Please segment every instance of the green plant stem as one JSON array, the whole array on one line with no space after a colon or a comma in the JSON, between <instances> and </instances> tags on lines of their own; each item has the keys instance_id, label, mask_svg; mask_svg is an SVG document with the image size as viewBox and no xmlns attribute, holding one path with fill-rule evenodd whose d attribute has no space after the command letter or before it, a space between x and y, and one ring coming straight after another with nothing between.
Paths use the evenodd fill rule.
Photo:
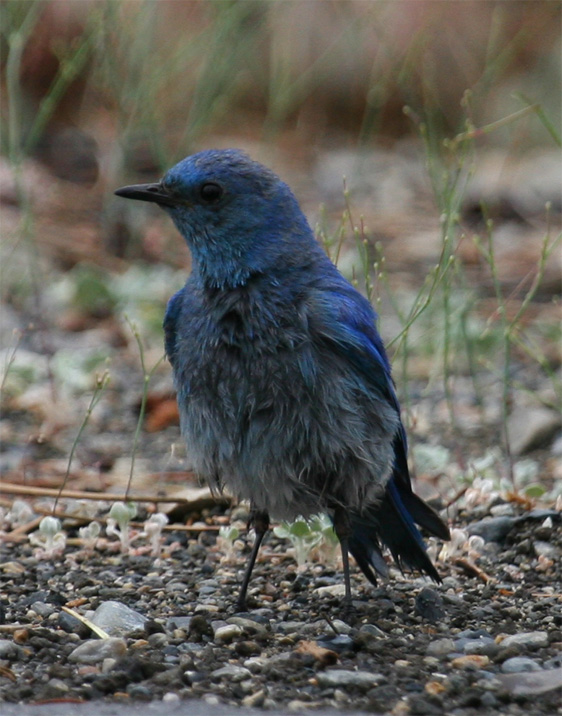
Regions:
<instances>
[{"instance_id":1,"label":"green plant stem","mask_svg":"<svg viewBox=\"0 0 562 716\"><path fill-rule=\"evenodd\" d=\"M130 321L128 317L125 318L132 332L138 347L143 377L143 388L138 419L134 435L129 476L125 493L127 499L131 486L133 477L136 458L142 427L144 420L148 395L148 386L153 375L165 358L164 354L160 358L149 371L147 371L144 354L144 349L140 335L136 326Z\"/></svg>"},{"instance_id":2,"label":"green plant stem","mask_svg":"<svg viewBox=\"0 0 562 716\"><path fill-rule=\"evenodd\" d=\"M72 462L77 447L83 433L88 423L93 411L99 402L107 385L108 385L110 378L108 371L104 371L102 375L97 377L94 391L87 410L72 445L68 460L64 478L58 493L55 499L52 512L55 514L57 506L65 487L70 473Z\"/></svg>"}]
</instances>

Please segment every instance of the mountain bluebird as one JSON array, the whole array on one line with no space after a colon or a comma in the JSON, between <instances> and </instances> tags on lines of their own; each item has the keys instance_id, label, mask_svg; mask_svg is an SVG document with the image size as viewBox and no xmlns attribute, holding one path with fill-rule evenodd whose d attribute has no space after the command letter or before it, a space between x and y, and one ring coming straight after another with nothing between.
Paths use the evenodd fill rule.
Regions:
<instances>
[{"instance_id":1,"label":"mountain bluebird","mask_svg":"<svg viewBox=\"0 0 562 716\"><path fill-rule=\"evenodd\" d=\"M412 491L406 456L406 438L389 366L372 306L339 272L317 242L291 190L274 173L239 150L207 150L184 159L166 173L161 182L123 187L115 192L122 197L156 203L168 212L192 253L192 270L186 285L170 299L164 321L166 353L173 367L182 430L195 471L217 490L227 487L232 494L249 501L256 537L240 592L238 607L243 611L253 566L271 516L285 521L326 511L331 517L343 554L346 608L351 604L348 551L369 580L376 585L376 573L388 574L381 548L386 545L399 565L415 569L440 582L415 523L442 539L449 539L448 529L435 512Z\"/></svg>"}]
</instances>

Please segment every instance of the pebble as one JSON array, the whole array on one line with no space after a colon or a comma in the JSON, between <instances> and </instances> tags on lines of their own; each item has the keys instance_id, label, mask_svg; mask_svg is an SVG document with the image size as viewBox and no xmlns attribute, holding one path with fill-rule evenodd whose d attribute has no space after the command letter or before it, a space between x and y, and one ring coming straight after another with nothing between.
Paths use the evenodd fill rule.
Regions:
<instances>
[{"instance_id":1,"label":"pebble","mask_svg":"<svg viewBox=\"0 0 562 716\"><path fill-rule=\"evenodd\" d=\"M124 636L136 631L143 630L147 617L132 609L122 602L110 600L101 603L89 620L111 636Z\"/></svg>"},{"instance_id":2,"label":"pebble","mask_svg":"<svg viewBox=\"0 0 562 716\"><path fill-rule=\"evenodd\" d=\"M465 669L481 669L487 666L490 661L489 656L472 654L454 658L451 663L454 668Z\"/></svg>"},{"instance_id":3,"label":"pebble","mask_svg":"<svg viewBox=\"0 0 562 716\"><path fill-rule=\"evenodd\" d=\"M515 696L529 696L543 694L562 689L562 666L560 668L529 673L522 672L515 674L501 674L497 676L503 688Z\"/></svg>"},{"instance_id":4,"label":"pebble","mask_svg":"<svg viewBox=\"0 0 562 716\"><path fill-rule=\"evenodd\" d=\"M332 622L332 626L338 634L348 634L353 630L347 623L342 620L338 619L334 619Z\"/></svg>"},{"instance_id":5,"label":"pebble","mask_svg":"<svg viewBox=\"0 0 562 716\"><path fill-rule=\"evenodd\" d=\"M0 659L13 660L17 660L23 652L20 647L10 640L4 639L0 639Z\"/></svg>"},{"instance_id":6,"label":"pebble","mask_svg":"<svg viewBox=\"0 0 562 716\"><path fill-rule=\"evenodd\" d=\"M179 695L173 692L168 692L163 695L162 700L163 703L172 704L179 703L180 699Z\"/></svg>"},{"instance_id":7,"label":"pebble","mask_svg":"<svg viewBox=\"0 0 562 716\"><path fill-rule=\"evenodd\" d=\"M536 631L534 632L524 632L508 636L499 643L500 649L506 649L516 645L527 649L533 649L542 648L548 646L548 633L540 631Z\"/></svg>"},{"instance_id":8,"label":"pebble","mask_svg":"<svg viewBox=\"0 0 562 716\"><path fill-rule=\"evenodd\" d=\"M484 655L489 657L493 657L499 652L499 647L496 643L495 640L490 637L488 638L482 638L474 640L467 640L462 649L465 654Z\"/></svg>"},{"instance_id":9,"label":"pebble","mask_svg":"<svg viewBox=\"0 0 562 716\"><path fill-rule=\"evenodd\" d=\"M562 424L562 420L558 412L544 407L529 408L529 406L520 406L515 408L509 417L507 426L510 439L511 449L514 455L521 455L548 443L553 437Z\"/></svg>"},{"instance_id":10,"label":"pebble","mask_svg":"<svg viewBox=\"0 0 562 716\"><path fill-rule=\"evenodd\" d=\"M250 636L261 635L267 634L268 630L265 625L252 619L238 616L233 616L226 620L228 624L236 625L242 629L244 633Z\"/></svg>"},{"instance_id":11,"label":"pebble","mask_svg":"<svg viewBox=\"0 0 562 716\"><path fill-rule=\"evenodd\" d=\"M44 603L46 602L36 601L31 605L31 609L39 616L43 618L47 618L57 610L50 604Z\"/></svg>"},{"instance_id":12,"label":"pebble","mask_svg":"<svg viewBox=\"0 0 562 716\"><path fill-rule=\"evenodd\" d=\"M359 628L359 633L369 638L372 638L373 640L386 637L386 634L380 628L373 624L364 624Z\"/></svg>"},{"instance_id":13,"label":"pebble","mask_svg":"<svg viewBox=\"0 0 562 716\"><path fill-rule=\"evenodd\" d=\"M319 587L312 591L320 597L327 596L341 597L345 595L345 586L342 584L338 584L329 586Z\"/></svg>"},{"instance_id":14,"label":"pebble","mask_svg":"<svg viewBox=\"0 0 562 716\"><path fill-rule=\"evenodd\" d=\"M507 535L517 523L516 519L508 516L498 516L500 517L485 518L477 522L468 525L467 530L469 535L476 535L482 537L487 542L493 542L502 543Z\"/></svg>"},{"instance_id":15,"label":"pebble","mask_svg":"<svg viewBox=\"0 0 562 716\"><path fill-rule=\"evenodd\" d=\"M241 666L231 665L227 665L211 672L211 678L216 680L225 679L229 680L235 683L239 682L247 678L251 677L251 673L249 669Z\"/></svg>"},{"instance_id":16,"label":"pebble","mask_svg":"<svg viewBox=\"0 0 562 716\"><path fill-rule=\"evenodd\" d=\"M244 667L246 667L250 672L255 673L260 673L263 669L263 667L268 663L268 659L264 657L250 657L243 662Z\"/></svg>"},{"instance_id":17,"label":"pebble","mask_svg":"<svg viewBox=\"0 0 562 716\"><path fill-rule=\"evenodd\" d=\"M67 683L58 678L51 678L47 683L42 693L42 699L59 699L65 697L69 693L70 689Z\"/></svg>"},{"instance_id":18,"label":"pebble","mask_svg":"<svg viewBox=\"0 0 562 716\"><path fill-rule=\"evenodd\" d=\"M243 628L235 624L225 624L227 625L219 626L214 632L214 637L216 641L228 643L239 637L244 633Z\"/></svg>"},{"instance_id":19,"label":"pebble","mask_svg":"<svg viewBox=\"0 0 562 716\"><path fill-rule=\"evenodd\" d=\"M536 555L544 557L548 559L557 560L560 558L560 550L556 546L544 541L536 540L533 544L533 548Z\"/></svg>"},{"instance_id":20,"label":"pebble","mask_svg":"<svg viewBox=\"0 0 562 716\"><path fill-rule=\"evenodd\" d=\"M101 662L107 658L118 658L126 654L127 650L126 642L120 638L113 637L106 639L89 640L77 646L68 656L68 661L84 664L95 664Z\"/></svg>"},{"instance_id":21,"label":"pebble","mask_svg":"<svg viewBox=\"0 0 562 716\"><path fill-rule=\"evenodd\" d=\"M501 669L504 673L516 673L527 672L542 671L541 666L534 660L530 658L517 656L510 658L503 662Z\"/></svg>"},{"instance_id":22,"label":"pebble","mask_svg":"<svg viewBox=\"0 0 562 716\"><path fill-rule=\"evenodd\" d=\"M340 653L354 649L354 642L352 638L345 634L331 634L322 636L317 639L317 644L321 647Z\"/></svg>"},{"instance_id":23,"label":"pebble","mask_svg":"<svg viewBox=\"0 0 562 716\"><path fill-rule=\"evenodd\" d=\"M436 622L445 616L445 611L443 607L443 600L440 594L434 589L430 587L425 587L417 594L415 601L415 613L425 619L431 622Z\"/></svg>"},{"instance_id":24,"label":"pebble","mask_svg":"<svg viewBox=\"0 0 562 716\"><path fill-rule=\"evenodd\" d=\"M265 690L261 689L253 693L246 696L242 699L242 706L249 708L258 708L264 706L265 696Z\"/></svg>"},{"instance_id":25,"label":"pebble","mask_svg":"<svg viewBox=\"0 0 562 716\"><path fill-rule=\"evenodd\" d=\"M443 638L431 642L428 646L426 651L427 655L435 657L439 657L444 656L451 653L455 651L455 644L453 640L449 638Z\"/></svg>"},{"instance_id":26,"label":"pebble","mask_svg":"<svg viewBox=\"0 0 562 716\"><path fill-rule=\"evenodd\" d=\"M324 688L333 687L354 687L368 689L387 680L382 674L364 671L342 670L327 670L316 675L316 679L320 687Z\"/></svg>"}]
</instances>

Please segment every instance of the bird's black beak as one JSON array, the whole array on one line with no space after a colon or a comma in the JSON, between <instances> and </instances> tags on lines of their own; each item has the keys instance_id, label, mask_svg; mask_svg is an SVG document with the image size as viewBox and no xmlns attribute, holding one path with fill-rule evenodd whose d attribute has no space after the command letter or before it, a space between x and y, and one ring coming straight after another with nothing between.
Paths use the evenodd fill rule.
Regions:
<instances>
[{"instance_id":1,"label":"bird's black beak","mask_svg":"<svg viewBox=\"0 0 562 716\"><path fill-rule=\"evenodd\" d=\"M126 198L150 202L169 207L175 206L179 203L175 197L159 183L142 184L132 185L119 188L114 193L118 196Z\"/></svg>"}]
</instances>

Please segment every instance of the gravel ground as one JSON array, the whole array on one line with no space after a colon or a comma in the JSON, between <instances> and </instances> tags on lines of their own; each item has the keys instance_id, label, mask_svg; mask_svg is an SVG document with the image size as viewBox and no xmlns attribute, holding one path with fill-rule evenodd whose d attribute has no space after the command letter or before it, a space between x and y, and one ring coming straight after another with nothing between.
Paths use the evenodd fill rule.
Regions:
<instances>
[{"instance_id":1,"label":"gravel ground","mask_svg":"<svg viewBox=\"0 0 562 716\"><path fill-rule=\"evenodd\" d=\"M444 584L399 574L373 590L358 573L354 573L354 614L341 620L341 574L336 567L315 564L299 572L284 543L271 535L255 572L248 614L235 613L236 590L246 554L238 552L228 564L217 546L214 532L187 539L180 533L169 533L168 542L183 541L180 547L155 562L153 557L71 553L61 560L36 559L29 544L2 545L2 631L0 635L0 698L7 702L80 702L104 699L119 703L158 701L176 707L177 702L197 698L209 708L224 705L297 712L315 708L399 714L455 714L459 716L488 712L511 714L550 714L560 712L562 634L559 513L547 510L523 511L519 505L497 501L495 505L458 516L472 533L485 537L479 553L438 563ZM98 640L85 626L62 610L64 604L89 617L112 636Z\"/></svg>"}]
</instances>

